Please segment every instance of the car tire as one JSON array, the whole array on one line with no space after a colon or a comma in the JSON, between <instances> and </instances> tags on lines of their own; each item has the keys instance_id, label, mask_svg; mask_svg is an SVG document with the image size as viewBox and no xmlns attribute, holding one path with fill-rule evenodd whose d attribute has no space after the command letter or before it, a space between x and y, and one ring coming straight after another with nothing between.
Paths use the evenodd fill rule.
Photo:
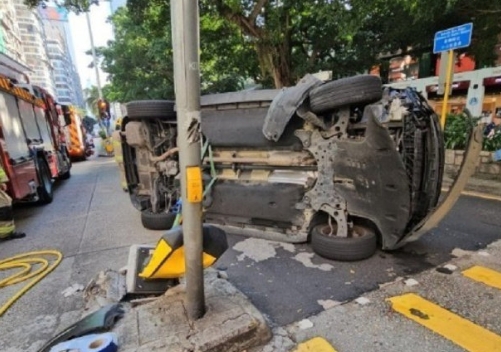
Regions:
<instances>
[{"instance_id":1,"label":"car tire","mask_svg":"<svg viewBox=\"0 0 501 352\"><path fill-rule=\"evenodd\" d=\"M328 82L311 90L309 94L310 104L311 111L315 113L324 113L341 107L355 104L372 103L379 101L382 97L382 83L379 77L371 75L361 75Z\"/></svg>"},{"instance_id":2,"label":"car tire","mask_svg":"<svg viewBox=\"0 0 501 352\"><path fill-rule=\"evenodd\" d=\"M163 212L159 213L153 213L150 208L141 212L141 220L142 224L146 229L155 230L170 230L176 218L176 214L172 213L167 213Z\"/></svg>"},{"instance_id":3,"label":"car tire","mask_svg":"<svg viewBox=\"0 0 501 352\"><path fill-rule=\"evenodd\" d=\"M163 118L167 120L176 120L176 112L174 111L174 107L175 103L173 101L163 100L144 100L140 101L132 101L127 104L127 111L129 119L142 119L159 118Z\"/></svg>"},{"instance_id":4,"label":"car tire","mask_svg":"<svg viewBox=\"0 0 501 352\"><path fill-rule=\"evenodd\" d=\"M59 178L61 180L66 180L70 178L71 177L71 173L70 168L68 171L60 175Z\"/></svg>"},{"instance_id":5,"label":"car tire","mask_svg":"<svg viewBox=\"0 0 501 352\"><path fill-rule=\"evenodd\" d=\"M53 189L52 178L49 167L46 161L40 158L38 161L38 174L40 185L37 190L39 201L38 199L38 203L43 205L51 203L53 200Z\"/></svg>"},{"instance_id":6,"label":"car tire","mask_svg":"<svg viewBox=\"0 0 501 352\"><path fill-rule=\"evenodd\" d=\"M358 233L358 236L351 235L347 237L338 237L334 235L329 235L330 230L328 224L322 224L313 227L311 235L311 245L314 252L323 257L329 259L341 261L356 261L366 259L372 256L375 252L377 248L377 238L375 233L372 229L362 226L354 225L352 232Z\"/></svg>"}]
</instances>

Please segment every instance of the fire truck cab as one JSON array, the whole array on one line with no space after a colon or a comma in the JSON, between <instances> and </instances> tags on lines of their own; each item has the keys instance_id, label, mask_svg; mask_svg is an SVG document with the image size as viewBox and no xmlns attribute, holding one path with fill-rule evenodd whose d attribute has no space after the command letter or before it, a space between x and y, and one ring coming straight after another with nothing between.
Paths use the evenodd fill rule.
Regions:
<instances>
[{"instance_id":1,"label":"fire truck cab","mask_svg":"<svg viewBox=\"0 0 501 352\"><path fill-rule=\"evenodd\" d=\"M0 75L0 161L9 178L8 192L14 201L37 201L43 204L50 203L53 197L53 179L66 179L70 177L71 162L70 161L56 108L56 103L53 97L42 88L26 84L17 84L15 81Z\"/></svg>"}]
</instances>

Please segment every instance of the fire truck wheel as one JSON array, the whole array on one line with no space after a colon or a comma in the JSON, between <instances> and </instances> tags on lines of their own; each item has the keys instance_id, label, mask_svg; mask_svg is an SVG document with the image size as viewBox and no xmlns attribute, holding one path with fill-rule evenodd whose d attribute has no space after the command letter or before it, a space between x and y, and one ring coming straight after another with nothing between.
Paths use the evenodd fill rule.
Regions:
<instances>
[{"instance_id":1,"label":"fire truck wheel","mask_svg":"<svg viewBox=\"0 0 501 352\"><path fill-rule=\"evenodd\" d=\"M127 104L127 111L129 119L142 119L159 118L163 118L166 120L176 120L176 112L174 111L174 107L175 103L172 101L164 100L143 100L139 101L132 101Z\"/></svg>"},{"instance_id":2,"label":"fire truck wheel","mask_svg":"<svg viewBox=\"0 0 501 352\"><path fill-rule=\"evenodd\" d=\"M40 204L48 204L52 202L53 198L53 189L51 172L47 163L43 158L38 159L38 164L37 171L40 185L37 190L38 195Z\"/></svg>"},{"instance_id":3,"label":"fire truck wheel","mask_svg":"<svg viewBox=\"0 0 501 352\"><path fill-rule=\"evenodd\" d=\"M141 212L141 219L143 227L152 230L170 230L176 218L176 214L172 213L167 213L163 212L159 213L153 213L150 208Z\"/></svg>"},{"instance_id":4,"label":"fire truck wheel","mask_svg":"<svg viewBox=\"0 0 501 352\"><path fill-rule=\"evenodd\" d=\"M69 168L68 171L60 175L59 178L61 180L66 180L70 178L71 176L71 172Z\"/></svg>"},{"instance_id":5,"label":"fire truck wheel","mask_svg":"<svg viewBox=\"0 0 501 352\"><path fill-rule=\"evenodd\" d=\"M355 104L370 103L376 102L382 98L382 86L380 77L369 75L360 75L336 80L325 83L311 90L309 94L311 111L318 113L322 113L334 110L334 109Z\"/></svg>"}]
</instances>

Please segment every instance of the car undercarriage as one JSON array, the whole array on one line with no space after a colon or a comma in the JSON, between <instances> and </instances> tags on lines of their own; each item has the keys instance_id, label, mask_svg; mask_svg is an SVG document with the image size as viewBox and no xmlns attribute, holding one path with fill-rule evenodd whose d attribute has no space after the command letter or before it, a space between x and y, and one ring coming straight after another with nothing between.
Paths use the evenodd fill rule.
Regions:
<instances>
[{"instance_id":1,"label":"car undercarriage","mask_svg":"<svg viewBox=\"0 0 501 352\"><path fill-rule=\"evenodd\" d=\"M201 120L199 126L193 126L194 138L201 138L202 147L204 190L204 221L221 227L230 233L296 243L310 241L315 252L325 257L338 260L361 260L373 254L378 241L384 250L395 249L405 244L407 236L436 206L439 198L444 164L443 135L436 115L423 97L415 90L383 88L379 77L364 75L323 82L308 74L296 86L280 90L255 90L203 96L201 100ZM180 197L180 174L176 139L177 123L173 101L136 101L128 104L128 116L122 122L122 143L125 171L132 203L141 211L144 226L156 229L168 228L172 224Z\"/></svg>"}]
</instances>

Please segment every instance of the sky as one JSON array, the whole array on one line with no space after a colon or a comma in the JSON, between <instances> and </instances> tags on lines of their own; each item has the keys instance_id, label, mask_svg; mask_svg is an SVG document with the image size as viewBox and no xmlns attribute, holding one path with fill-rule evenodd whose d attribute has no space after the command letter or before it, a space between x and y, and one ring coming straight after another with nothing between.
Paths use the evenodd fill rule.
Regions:
<instances>
[{"instance_id":1,"label":"sky","mask_svg":"<svg viewBox=\"0 0 501 352\"><path fill-rule=\"evenodd\" d=\"M91 49L90 39L85 14L76 15L71 12L68 16L75 54L76 62L75 62L81 81L83 89L90 85L96 85L96 76L94 68L87 68L92 61L92 56L84 54ZM113 39L113 33L111 24L107 23L107 19L110 15L110 7L108 2L101 2L99 6L91 5L90 18L94 42L96 47L107 45L107 41ZM100 69L99 75L102 87L106 84L107 75Z\"/></svg>"}]
</instances>

